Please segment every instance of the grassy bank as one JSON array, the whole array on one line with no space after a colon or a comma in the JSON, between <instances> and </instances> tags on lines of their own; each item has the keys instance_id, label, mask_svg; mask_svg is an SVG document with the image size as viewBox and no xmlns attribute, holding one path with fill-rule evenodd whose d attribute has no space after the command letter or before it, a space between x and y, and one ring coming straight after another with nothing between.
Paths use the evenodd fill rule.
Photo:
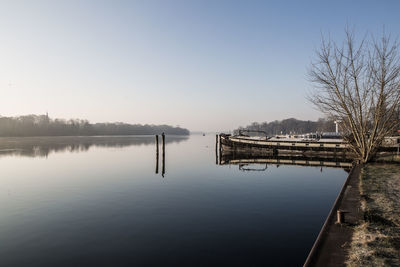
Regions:
<instances>
[{"instance_id":1,"label":"grassy bank","mask_svg":"<svg viewBox=\"0 0 400 267\"><path fill-rule=\"evenodd\" d=\"M361 199L361 208L364 215L364 219L359 225L355 226L354 232L348 254L347 266L400 266L400 165L396 164L381 164L376 163L364 166L361 172L360 187Z\"/></svg>"}]
</instances>

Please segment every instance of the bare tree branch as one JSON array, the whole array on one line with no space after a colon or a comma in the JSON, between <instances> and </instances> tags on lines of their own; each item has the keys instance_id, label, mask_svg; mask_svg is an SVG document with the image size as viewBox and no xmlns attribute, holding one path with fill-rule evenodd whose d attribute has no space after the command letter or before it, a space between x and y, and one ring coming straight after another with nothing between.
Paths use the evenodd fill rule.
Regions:
<instances>
[{"instance_id":1,"label":"bare tree branch","mask_svg":"<svg viewBox=\"0 0 400 267\"><path fill-rule=\"evenodd\" d=\"M328 116L342 121L341 126L346 139L349 143L351 149L360 161L367 162L373 157L386 136L391 135L399 125L400 83L400 60L398 54L399 43L383 33L382 37L378 40L371 36L371 41L365 37L357 44L354 32L346 28L345 40L341 46L322 37L321 48L316 53L316 60L312 64L309 73L310 79L315 86L315 90L307 99L318 109Z\"/></svg>"}]
</instances>

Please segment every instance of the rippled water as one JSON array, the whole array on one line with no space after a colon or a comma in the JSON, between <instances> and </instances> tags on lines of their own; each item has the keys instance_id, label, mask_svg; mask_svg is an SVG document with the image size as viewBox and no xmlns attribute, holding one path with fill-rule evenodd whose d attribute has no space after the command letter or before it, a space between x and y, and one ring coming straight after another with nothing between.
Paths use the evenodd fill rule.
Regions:
<instances>
[{"instance_id":1,"label":"rippled water","mask_svg":"<svg viewBox=\"0 0 400 267\"><path fill-rule=\"evenodd\" d=\"M214 135L185 138L167 136L165 159L165 176L161 176L161 158L157 175L154 137L81 137L27 138L0 138L0 266L241 266L301 266L307 255L347 175L343 169L290 166L262 165L251 165L247 169L266 169L262 171L245 171L237 165L216 165Z\"/></svg>"}]
</instances>

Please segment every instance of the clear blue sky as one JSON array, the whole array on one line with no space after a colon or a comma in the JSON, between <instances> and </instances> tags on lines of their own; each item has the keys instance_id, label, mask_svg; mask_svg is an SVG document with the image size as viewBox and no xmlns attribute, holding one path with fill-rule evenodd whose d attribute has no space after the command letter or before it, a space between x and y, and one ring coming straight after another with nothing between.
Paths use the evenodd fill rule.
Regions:
<instances>
[{"instance_id":1,"label":"clear blue sky","mask_svg":"<svg viewBox=\"0 0 400 267\"><path fill-rule=\"evenodd\" d=\"M314 120L322 116L307 103L305 96L312 86L307 80L307 69L320 42L321 33L330 35L332 39L339 41L343 39L343 30L347 24L354 27L361 37L368 31L375 34L380 33L384 25L386 31L396 37L400 36L400 1L207 1L201 0L163 1L1 1L0 9L0 115L7 116L49 112L50 117L73 118L85 118L93 122L108 121L122 121L132 123L140 123L180 125L191 130L218 131L244 126L254 121L268 121L292 117Z\"/></svg>"}]
</instances>

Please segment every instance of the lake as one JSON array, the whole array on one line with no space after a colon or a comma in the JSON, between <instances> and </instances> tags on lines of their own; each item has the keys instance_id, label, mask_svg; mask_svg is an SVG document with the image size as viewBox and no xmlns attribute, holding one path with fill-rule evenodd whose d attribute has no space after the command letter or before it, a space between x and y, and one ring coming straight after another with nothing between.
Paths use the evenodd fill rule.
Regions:
<instances>
[{"instance_id":1,"label":"lake","mask_svg":"<svg viewBox=\"0 0 400 267\"><path fill-rule=\"evenodd\" d=\"M250 165L245 167L236 165L217 165L215 153L215 135L194 135L190 137L166 136L165 173L163 178L160 157L158 173L156 173L156 152L154 136L98 137L0 138L0 266L232 266L302 266L347 176L347 172L343 169L281 165Z\"/></svg>"}]
</instances>

